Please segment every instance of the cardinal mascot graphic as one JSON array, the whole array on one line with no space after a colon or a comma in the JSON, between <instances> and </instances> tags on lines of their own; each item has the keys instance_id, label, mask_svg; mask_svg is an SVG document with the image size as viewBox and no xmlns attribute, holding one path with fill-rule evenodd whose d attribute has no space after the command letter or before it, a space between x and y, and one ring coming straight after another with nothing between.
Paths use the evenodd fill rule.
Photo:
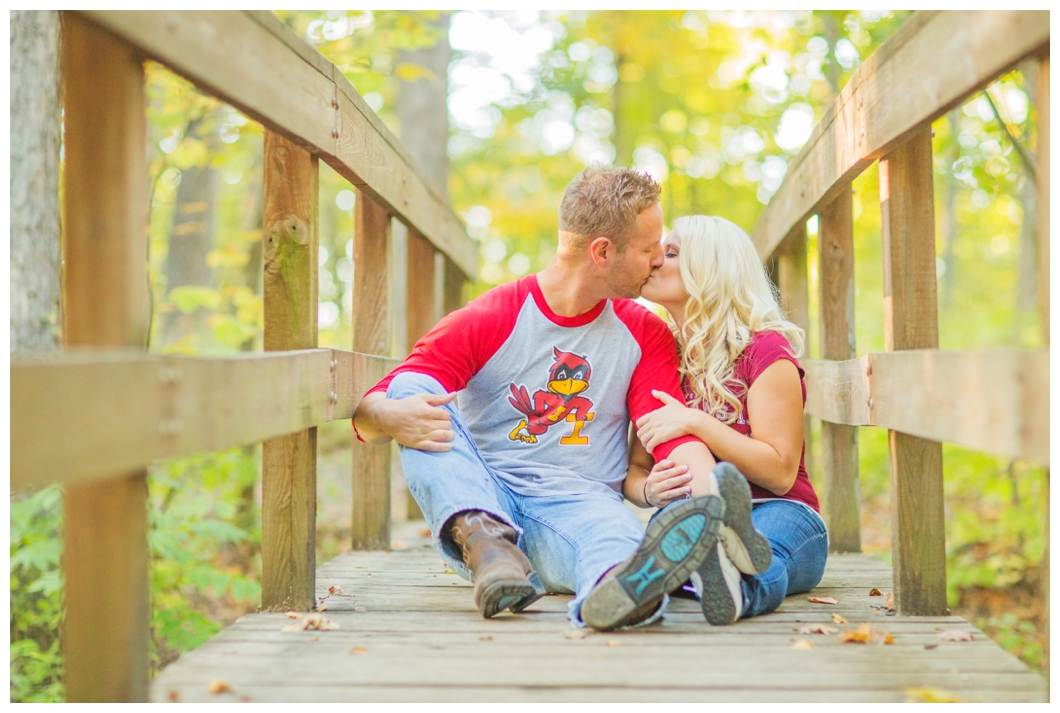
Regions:
<instances>
[{"instance_id":1,"label":"cardinal mascot graphic","mask_svg":"<svg viewBox=\"0 0 1060 713\"><path fill-rule=\"evenodd\" d=\"M546 433L551 426L561 421L573 424L571 432L560 439L560 445L589 445L589 437L580 433L585 423L593 420L593 402L580 394L588 390L591 367L587 359L572 353L561 351L554 346L554 362L551 367L546 388L536 391L531 398L525 386L510 384L512 395L508 397L511 405L524 416L509 435L509 440L532 444L537 443L537 437Z\"/></svg>"}]
</instances>

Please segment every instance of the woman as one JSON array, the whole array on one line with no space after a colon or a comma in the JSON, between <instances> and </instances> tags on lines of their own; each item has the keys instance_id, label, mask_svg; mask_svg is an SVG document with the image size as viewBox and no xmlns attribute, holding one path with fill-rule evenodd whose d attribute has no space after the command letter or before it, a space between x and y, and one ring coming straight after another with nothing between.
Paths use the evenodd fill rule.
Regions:
<instances>
[{"instance_id":1,"label":"woman","mask_svg":"<svg viewBox=\"0 0 1060 713\"><path fill-rule=\"evenodd\" d=\"M747 503L745 475L754 504L750 519L772 548L772 561L762 574L741 575L720 544L697 573L702 583L693 581L710 624L731 624L739 618L774 612L786 596L811 590L822 578L827 552L827 533L804 466L803 408L807 394L796 355L802 352L803 331L784 318L753 244L746 232L723 218L698 215L676 219L672 232L664 239L664 263L643 286L642 297L666 308L672 318L681 355L680 367L687 406L660 392L654 392L665 406L639 419L623 493L638 506L662 508L705 488L668 460L653 464L650 454L656 445L685 434L700 437L720 462L714 473L726 502Z\"/></svg>"}]
</instances>

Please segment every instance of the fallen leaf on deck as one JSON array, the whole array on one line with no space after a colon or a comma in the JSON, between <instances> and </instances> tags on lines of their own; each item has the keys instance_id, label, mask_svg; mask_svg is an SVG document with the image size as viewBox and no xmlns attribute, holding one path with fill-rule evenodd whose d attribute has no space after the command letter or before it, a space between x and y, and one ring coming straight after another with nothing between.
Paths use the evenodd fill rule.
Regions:
<instances>
[{"instance_id":1,"label":"fallen leaf on deck","mask_svg":"<svg viewBox=\"0 0 1060 713\"><path fill-rule=\"evenodd\" d=\"M836 634L839 630L823 624L807 624L795 630L801 635L817 634Z\"/></svg>"},{"instance_id":2,"label":"fallen leaf on deck","mask_svg":"<svg viewBox=\"0 0 1060 713\"><path fill-rule=\"evenodd\" d=\"M941 633L937 636L940 640L954 642L969 641L973 641L973 634L970 632L959 630L950 630Z\"/></svg>"},{"instance_id":3,"label":"fallen leaf on deck","mask_svg":"<svg viewBox=\"0 0 1060 713\"><path fill-rule=\"evenodd\" d=\"M311 629L321 631L339 629L339 625L326 618L321 614L316 613L307 615L295 623L288 626L282 627L281 631L302 631Z\"/></svg>"},{"instance_id":4,"label":"fallen leaf on deck","mask_svg":"<svg viewBox=\"0 0 1060 713\"><path fill-rule=\"evenodd\" d=\"M350 652L351 655L363 655L368 653L368 650L363 646L358 646L353 648Z\"/></svg>"},{"instance_id":5,"label":"fallen leaf on deck","mask_svg":"<svg viewBox=\"0 0 1060 713\"><path fill-rule=\"evenodd\" d=\"M426 528L424 528L419 530L417 534L422 537L431 537L431 533L430 529Z\"/></svg>"},{"instance_id":6,"label":"fallen leaf on deck","mask_svg":"<svg viewBox=\"0 0 1060 713\"><path fill-rule=\"evenodd\" d=\"M293 619L301 619L303 615L300 612L292 611L285 612L285 617Z\"/></svg>"},{"instance_id":7,"label":"fallen leaf on deck","mask_svg":"<svg viewBox=\"0 0 1060 713\"><path fill-rule=\"evenodd\" d=\"M878 588L874 588L870 590L869 596L882 596L881 592Z\"/></svg>"},{"instance_id":8,"label":"fallen leaf on deck","mask_svg":"<svg viewBox=\"0 0 1060 713\"><path fill-rule=\"evenodd\" d=\"M855 630L849 630L841 632L838 637L839 643L870 643L872 639L871 627L867 624L862 624Z\"/></svg>"},{"instance_id":9,"label":"fallen leaf on deck","mask_svg":"<svg viewBox=\"0 0 1060 713\"><path fill-rule=\"evenodd\" d=\"M494 637L490 636L485 636L479 637L479 640L484 641L492 641Z\"/></svg>"},{"instance_id":10,"label":"fallen leaf on deck","mask_svg":"<svg viewBox=\"0 0 1060 713\"><path fill-rule=\"evenodd\" d=\"M815 603L820 603L824 604L837 605L838 601L831 597L816 597L812 596L808 597L808 601Z\"/></svg>"},{"instance_id":11,"label":"fallen leaf on deck","mask_svg":"<svg viewBox=\"0 0 1060 713\"><path fill-rule=\"evenodd\" d=\"M796 642L791 648L793 650L808 650L812 648L814 643L809 640L803 639Z\"/></svg>"},{"instance_id":12,"label":"fallen leaf on deck","mask_svg":"<svg viewBox=\"0 0 1060 713\"><path fill-rule=\"evenodd\" d=\"M400 540L394 540L391 544L391 549L404 549L409 548L407 544Z\"/></svg>"},{"instance_id":13,"label":"fallen leaf on deck","mask_svg":"<svg viewBox=\"0 0 1060 713\"><path fill-rule=\"evenodd\" d=\"M837 638L842 643L874 643L887 645L894 643L894 638L890 633L880 630L872 630L868 623L863 623L855 630L842 631Z\"/></svg>"},{"instance_id":14,"label":"fallen leaf on deck","mask_svg":"<svg viewBox=\"0 0 1060 713\"><path fill-rule=\"evenodd\" d=\"M350 596L339 586L331 586L328 590L328 596L334 595L339 596Z\"/></svg>"},{"instance_id":15,"label":"fallen leaf on deck","mask_svg":"<svg viewBox=\"0 0 1060 713\"><path fill-rule=\"evenodd\" d=\"M620 645L620 642L616 640L610 640L605 643L609 647L616 647Z\"/></svg>"},{"instance_id":16,"label":"fallen leaf on deck","mask_svg":"<svg viewBox=\"0 0 1060 713\"><path fill-rule=\"evenodd\" d=\"M444 571L445 574L455 574L454 570L446 569Z\"/></svg>"},{"instance_id":17,"label":"fallen leaf on deck","mask_svg":"<svg viewBox=\"0 0 1060 713\"><path fill-rule=\"evenodd\" d=\"M324 601L319 601L316 607L316 611L320 612L323 611L327 610L328 606L322 602Z\"/></svg>"},{"instance_id":18,"label":"fallen leaf on deck","mask_svg":"<svg viewBox=\"0 0 1060 713\"><path fill-rule=\"evenodd\" d=\"M966 701L947 691L935 688L925 687L904 689L907 697L906 702L915 703L962 703Z\"/></svg>"},{"instance_id":19,"label":"fallen leaf on deck","mask_svg":"<svg viewBox=\"0 0 1060 713\"><path fill-rule=\"evenodd\" d=\"M221 679L213 679L208 686L209 693L216 695L225 692L231 692L232 690L228 683Z\"/></svg>"},{"instance_id":20,"label":"fallen leaf on deck","mask_svg":"<svg viewBox=\"0 0 1060 713\"><path fill-rule=\"evenodd\" d=\"M924 647L925 650L929 650L933 649L938 648L939 644L935 643L931 644L925 644Z\"/></svg>"},{"instance_id":21,"label":"fallen leaf on deck","mask_svg":"<svg viewBox=\"0 0 1060 713\"><path fill-rule=\"evenodd\" d=\"M569 632L565 634L565 638L574 640L579 639L584 639L588 636L588 632L582 629L578 629Z\"/></svg>"},{"instance_id":22,"label":"fallen leaf on deck","mask_svg":"<svg viewBox=\"0 0 1060 713\"><path fill-rule=\"evenodd\" d=\"M886 595L886 600L885 605L888 611L895 611L895 604L893 592L891 592Z\"/></svg>"},{"instance_id":23,"label":"fallen leaf on deck","mask_svg":"<svg viewBox=\"0 0 1060 713\"><path fill-rule=\"evenodd\" d=\"M180 697L178 691L174 690L170 690L168 693L168 700L175 703L180 701Z\"/></svg>"},{"instance_id":24,"label":"fallen leaf on deck","mask_svg":"<svg viewBox=\"0 0 1060 713\"><path fill-rule=\"evenodd\" d=\"M242 702L250 702L251 698L246 695L242 695L239 700Z\"/></svg>"},{"instance_id":25,"label":"fallen leaf on deck","mask_svg":"<svg viewBox=\"0 0 1060 713\"><path fill-rule=\"evenodd\" d=\"M844 617L837 613L831 613L831 617L834 622L838 624L844 624L848 622Z\"/></svg>"},{"instance_id":26,"label":"fallen leaf on deck","mask_svg":"<svg viewBox=\"0 0 1060 713\"><path fill-rule=\"evenodd\" d=\"M365 574L369 577L373 575L372 574L371 572L369 572Z\"/></svg>"}]
</instances>

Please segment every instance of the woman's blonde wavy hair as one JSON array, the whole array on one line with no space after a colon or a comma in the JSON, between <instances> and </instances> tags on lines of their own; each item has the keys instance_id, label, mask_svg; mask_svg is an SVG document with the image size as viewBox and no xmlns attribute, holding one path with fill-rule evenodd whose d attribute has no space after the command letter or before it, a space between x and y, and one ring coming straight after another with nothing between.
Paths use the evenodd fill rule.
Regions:
<instances>
[{"instance_id":1,"label":"woman's blonde wavy hair","mask_svg":"<svg viewBox=\"0 0 1060 713\"><path fill-rule=\"evenodd\" d=\"M694 395L693 405L731 425L741 413L740 397L748 386L734 378L734 363L751 341L753 333L768 330L779 332L788 340L797 357L803 353L804 331L786 319L778 303L777 296L748 234L734 223L716 216L694 215L676 219L672 229L680 237L679 270L688 298L685 305L683 329L674 331L681 353L680 371Z\"/></svg>"}]
</instances>

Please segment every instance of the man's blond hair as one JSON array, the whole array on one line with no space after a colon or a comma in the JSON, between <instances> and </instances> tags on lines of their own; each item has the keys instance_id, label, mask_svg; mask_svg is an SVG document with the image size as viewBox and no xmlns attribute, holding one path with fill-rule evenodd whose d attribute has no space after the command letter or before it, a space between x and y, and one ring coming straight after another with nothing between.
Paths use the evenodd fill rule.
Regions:
<instances>
[{"instance_id":1,"label":"man's blond hair","mask_svg":"<svg viewBox=\"0 0 1060 713\"><path fill-rule=\"evenodd\" d=\"M661 190L659 184L650 176L627 168L602 165L593 165L580 172L566 188L559 209L559 229L580 245L599 236L605 236L612 240L620 252L624 251L635 230L637 215L660 202Z\"/></svg>"}]
</instances>

